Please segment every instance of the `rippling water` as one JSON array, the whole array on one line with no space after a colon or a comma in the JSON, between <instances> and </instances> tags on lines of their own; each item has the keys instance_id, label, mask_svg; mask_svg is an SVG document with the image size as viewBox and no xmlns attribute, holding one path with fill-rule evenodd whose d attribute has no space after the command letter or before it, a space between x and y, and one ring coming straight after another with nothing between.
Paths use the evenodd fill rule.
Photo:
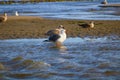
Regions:
<instances>
[{"instance_id":1,"label":"rippling water","mask_svg":"<svg viewBox=\"0 0 120 80\"><path fill-rule=\"evenodd\" d=\"M14 15L15 11L18 11L20 15L29 16L37 16L46 18L50 18L67 19L82 19L87 20L85 19L90 20L120 20L120 7L114 8L116 7L103 8L99 7L100 3L103 0L94 0L93 2L88 1L68 2L42 2L34 4L30 3L26 4L20 4L4 5L0 5L0 13L6 12L10 14L8 15ZM118 0L109 0L110 2L108 3L120 3L120 1ZM116 12L117 11L119 12Z\"/></svg>"},{"instance_id":2,"label":"rippling water","mask_svg":"<svg viewBox=\"0 0 120 80\"><path fill-rule=\"evenodd\" d=\"M64 45L68 48L66 49L60 49L52 48L50 47L54 44L46 42L42 42L46 39L18 39L4 40L0 40L0 80L44 80L93 80L119 80L120 78L120 39L108 37L104 37L102 38L68 38L64 43Z\"/></svg>"},{"instance_id":3,"label":"rippling water","mask_svg":"<svg viewBox=\"0 0 120 80\"><path fill-rule=\"evenodd\" d=\"M46 39L16 39L4 40L0 40L0 80L44 80L96 80L119 80L120 78L120 39L116 38L113 38L116 36L112 37L96 38L68 38L64 43L64 45L68 48L66 49L60 49L52 48L53 44L52 43L42 42ZM115 12L120 10L120 8L102 8L98 7L98 6L100 2L42 2L44 3L30 4L31 3L25 4L20 4L4 5L0 5L0 13L6 12L13 16L15 11L18 11L20 15L41 16L47 18L57 18L74 19L78 19L109 20L120 20L120 16L115 14ZM115 1L113 0L112 4ZM115 2L116 3L120 1Z\"/></svg>"}]
</instances>

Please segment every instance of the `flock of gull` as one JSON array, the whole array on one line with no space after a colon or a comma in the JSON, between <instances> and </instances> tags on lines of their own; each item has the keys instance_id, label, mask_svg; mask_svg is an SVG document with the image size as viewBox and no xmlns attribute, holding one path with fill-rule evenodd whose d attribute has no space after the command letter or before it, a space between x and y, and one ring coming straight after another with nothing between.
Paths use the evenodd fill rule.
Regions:
<instances>
[{"instance_id":1,"label":"flock of gull","mask_svg":"<svg viewBox=\"0 0 120 80\"><path fill-rule=\"evenodd\" d=\"M65 46L63 46L63 43L66 39L67 35L66 34L66 29L62 26L64 25L59 25L56 29L50 30L45 34L50 37L48 37L48 40L43 41L46 42L51 42L55 43L55 46L52 47L61 48L65 48ZM77 24L83 28L94 28L94 22L93 21L89 23ZM8 18L7 17L7 12L6 14L5 12L3 16L0 16L0 22L6 22ZM15 16L19 16L18 12L16 10L15 15Z\"/></svg>"},{"instance_id":2,"label":"flock of gull","mask_svg":"<svg viewBox=\"0 0 120 80\"><path fill-rule=\"evenodd\" d=\"M65 27L64 29L63 25L58 26L56 29L50 30L45 34L49 36L48 39L43 42L54 42L55 44L54 48L55 47L59 48L63 48L66 46L63 46L63 42L66 40L66 36L67 38ZM94 22L93 21L89 23L79 24L78 25L84 28L94 28ZM7 20L7 13L3 13L5 14L2 16L0 16L0 22L6 22ZM105 1L101 2L101 4L107 4L107 0L103 0ZM16 10L15 15L15 16L19 16L18 12Z\"/></svg>"}]
</instances>

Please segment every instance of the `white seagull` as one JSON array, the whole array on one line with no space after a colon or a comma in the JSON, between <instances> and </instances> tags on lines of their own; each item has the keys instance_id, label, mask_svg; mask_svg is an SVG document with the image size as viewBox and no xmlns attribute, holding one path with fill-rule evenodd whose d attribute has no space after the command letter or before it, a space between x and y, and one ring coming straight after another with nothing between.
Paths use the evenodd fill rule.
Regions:
<instances>
[{"instance_id":1,"label":"white seagull","mask_svg":"<svg viewBox=\"0 0 120 80\"><path fill-rule=\"evenodd\" d=\"M16 10L15 15L15 16L19 16L18 12Z\"/></svg>"}]
</instances>

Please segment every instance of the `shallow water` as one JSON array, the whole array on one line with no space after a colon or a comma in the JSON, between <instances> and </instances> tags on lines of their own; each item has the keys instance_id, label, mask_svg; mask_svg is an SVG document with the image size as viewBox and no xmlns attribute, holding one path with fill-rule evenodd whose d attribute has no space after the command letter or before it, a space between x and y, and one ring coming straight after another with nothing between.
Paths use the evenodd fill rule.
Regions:
<instances>
[{"instance_id":1,"label":"shallow water","mask_svg":"<svg viewBox=\"0 0 120 80\"><path fill-rule=\"evenodd\" d=\"M120 78L120 51L120 39L118 38L107 37L99 38L80 38L76 37L78 38L68 38L64 43L64 47L65 45L67 49L60 49L52 48L53 44L48 42L42 42L46 39L16 39L4 40L0 40L0 80L44 80L93 80L119 80Z\"/></svg>"},{"instance_id":2,"label":"shallow water","mask_svg":"<svg viewBox=\"0 0 120 80\"><path fill-rule=\"evenodd\" d=\"M94 0L93 2L87 1L80 1L76 2L78 1L68 2L42 2L34 4L29 3L27 4L20 4L4 5L0 5L0 13L7 12L9 16L10 15L14 15L15 11L18 11L20 15L25 16L37 16L46 18L50 18L65 19L74 19L91 20L120 20L120 7L111 7L107 8L109 7L104 8L100 7L99 6L101 2L100 0ZM120 1L118 0L109 0L109 3L120 3ZM117 11L119 12L116 12Z\"/></svg>"}]
</instances>

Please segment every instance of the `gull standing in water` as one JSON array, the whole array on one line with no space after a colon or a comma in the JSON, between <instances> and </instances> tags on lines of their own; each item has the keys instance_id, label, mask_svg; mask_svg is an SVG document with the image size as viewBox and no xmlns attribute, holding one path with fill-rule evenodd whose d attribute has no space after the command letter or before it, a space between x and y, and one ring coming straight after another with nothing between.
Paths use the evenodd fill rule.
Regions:
<instances>
[{"instance_id":1,"label":"gull standing in water","mask_svg":"<svg viewBox=\"0 0 120 80\"><path fill-rule=\"evenodd\" d=\"M66 40L66 31L62 25L61 25L56 29L54 29L58 32L56 33L55 33L51 31L51 33L48 39L48 41L54 42L55 43L55 47L60 48L65 48L62 43Z\"/></svg>"}]
</instances>

